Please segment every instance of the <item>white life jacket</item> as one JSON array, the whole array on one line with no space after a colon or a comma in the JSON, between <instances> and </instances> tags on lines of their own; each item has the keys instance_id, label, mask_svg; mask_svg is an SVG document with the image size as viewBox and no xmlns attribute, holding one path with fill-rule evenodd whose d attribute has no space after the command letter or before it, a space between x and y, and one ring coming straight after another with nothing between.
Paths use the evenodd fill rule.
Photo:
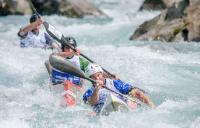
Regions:
<instances>
[{"instance_id":1,"label":"white life jacket","mask_svg":"<svg viewBox=\"0 0 200 128\"><path fill-rule=\"evenodd\" d=\"M28 32L26 37L21 39L21 47L30 47L28 46L32 47L35 47L46 48L47 46L46 42L45 33L40 31L38 35L37 35L32 32Z\"/></svg>"},{"instance_id":2,"label":"white life jacket","mask_svg":"<svg viewBox=\"0 0 200 128\"><path fill-rule=\"evenodd\" d=\"M81 68L80 65L80 61L79 56L75 55L71 58L70 59L66 59L68 60L74 64L74 66L75 64L77 68L78 66L79 70Z\"/></svg>"},{"instance_id":3,"label":"white life jacket","mask_svg":"<svg viewBox=\"0 0 200 128\"><path fill-rule=\"evenodd\" d=\"M104 103L106 99L107 95L111 93L111 91L106 89L107 88L104 88L100 89L98 93L99 95L99 103ZM112 79L106 79L106 81L105 86L110 89L114 91L115 92L120 93L119 90L117 90ZM125 101L125 99L121 96L117 94L113 93L115 95L122 100Z\"/></svg>"},{"instance_id":4,"label":"white life jacket","mask_svg":"<svg viewBox=\"0 0 200 128\"><path fill-rule=\"evenodd\" d=\"M115 87L112 79L106 79L106 81L105 86L112 90L116 92L118 92L120 91L115 88L117 87Z\"/></svg>"},{"instance_id":5,"label":"white life jacket","mask_svg":"<svg viewBox=\"0 0 200 128\"><path fill-rule=\"evenodd\" d=\"M106 99L107 95L111 93L110 91L104 88L103 88L101 89L100 89L98 93L99 95L99 103L104 103ZM106 81L105 86L110 89L116 92L120 92L115 88L113 81L114 80L109 79L106 79Z\"/></svg>"}]
</instances>

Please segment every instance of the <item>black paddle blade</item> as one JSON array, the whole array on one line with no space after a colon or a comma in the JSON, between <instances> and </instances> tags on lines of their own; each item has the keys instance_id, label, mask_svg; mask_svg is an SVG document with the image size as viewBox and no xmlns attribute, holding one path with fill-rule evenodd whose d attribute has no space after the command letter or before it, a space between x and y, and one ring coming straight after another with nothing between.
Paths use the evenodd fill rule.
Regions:
<instances>
[{"instance_id":1,"label":"black paddle blade","mask_svg":"<svg viewBox=\"0 0 200 128\"><path fill-rule=\"evenodd\" d=\"M64 58L57 55L55 55L51 54L49 58L49 63L50 61L51 66L63 72L68 73L75 76L82 78L87 79L87 78L82 70L81 70L77 67L71 62Z\"/></svg>"}]
</instances>

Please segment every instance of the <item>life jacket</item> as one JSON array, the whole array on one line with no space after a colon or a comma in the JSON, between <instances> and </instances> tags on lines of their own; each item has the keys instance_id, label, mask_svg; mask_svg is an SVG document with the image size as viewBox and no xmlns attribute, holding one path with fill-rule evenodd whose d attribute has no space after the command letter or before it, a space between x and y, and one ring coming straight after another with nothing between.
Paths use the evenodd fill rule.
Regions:
<instances>
[{"instance_id":1,"label":"life jacket","mask_svg":"<svg viewBox=\"0 0 200 128\"><path fill-rule=\"evenodd\" d=\"M98 105L100 103L104 103L106 99L107 95L111 93L110 91L104 88L102 88L101 90L100 88L98 95L99 93L99 98ZM106 79L105 86L110 89L116 92L119 92L119 90L117 90L114 84L113 80L109 79ZM117 97L124 101L126 100L122 97L118 95L117 96Z\"/></svg>"},{"instance_id":2,"label":"life jacket","mask_svg":"<svg viewBox=\"0 0 200 128\"><path fill-rule=\"evenodd\" d=\"M114 91L120 93L120 91L123 92L122 90L129 90L129 88L133 88L131 86L133 85L130 85L121 81L121 80L116 80L114 83L114 81L110 79L106 79L106 81L105 86ZM127 104L132 111L135 111L137 107L137 104L128 100L124 97L119 95L116 95L117 97L126 103L127 103ZM100 100L102 99L100 97L104 98L104 95L108 93L109 93L108 90L103 88L103 90L102 88L99 92L99 96ZM117 86L117 81L118 81L118 85ZM106 100L105 98L104 100ZM124 86L125 85L127 86Z\"/></svg>"},{"instance_id":3,"label":"life jacket","mask_svg":"<svg viewBox=\"0 0 200 128\"><path fill-rule=\"evenodd\" d=\"M80 78L67 73L63 72L52 67L51 76L51 80L53 84L53 85L60 84L66 81L67 80L68 80L72 83L76 85L80 85L81 84L81 80ZM68 59L66 60L68 60L73 63L73 64L79 68L80 68L80 63L79 56L74 55L72 58Z\"/></svg>"},{"instance_id":4,"label":"life jacket","mask_svg":"<svg viewBox=\"0 0 200 128\"><path fill-rule=\"evenodd\" d=\"M98 104L95 104L94 108L93 108L96 113L99 113L101 110L106 100L107 96L111 93L113 92L111 91L109 91L111 90L113 90L114 92L112 93L114 94L125 103L128 103L128 105L131 109L135 110L137 108L137 104L133 103L127 102L128 100L124 97L120 95L114 93L115 92L120 93L125 95L129 93L128 92L134 87L132 85L125 83L120 80L116 80L106 79L105 84L104 86L108 88L111 89L109 90L107 89L105 88L101 88L98 93L99 97L99 99L97 103ZM92 96L95 90L95 88L93 87L89 89L84 93L83 97L83 101L86 103L87 102L89 97Z\"/></svg>"},{"instance_id":5,"label":"life jacket","mask_svg":"<svg viewBox=\"0 0 200 128\"><path fill-rule=\"evenodd\" d=\"M107 97L111 92L105 88L101 88L98 93L99 97L99 99L97 103L93 108L94 112L98 113L96 114L100 113L103 106L107 98ZM105 86L110 89L116 92L119 92L115 87L113 80L109 79L106 79L106 81ZM124 102L126 103L126 100L122 97L114 93L112 94L114 94L120 99ZM92 92L94 92L94 87L91 88ZM90 96L92 95L91 93Z\"/></svg>"},{"instance_id":6,"label":"life jacket","mask_svg":"<svg viewBox=\"0 0 200 128\"><path fill-rule=\"evenodd\" d=\"M38 35L37 35L30 31L31 32L28 32L26 37L21 39L20 45L22 46L20 47L30 47L28 46L35 47L46 48L47 46L46 42L45 33L40 31Z\"/></svg>"}]
</instances>

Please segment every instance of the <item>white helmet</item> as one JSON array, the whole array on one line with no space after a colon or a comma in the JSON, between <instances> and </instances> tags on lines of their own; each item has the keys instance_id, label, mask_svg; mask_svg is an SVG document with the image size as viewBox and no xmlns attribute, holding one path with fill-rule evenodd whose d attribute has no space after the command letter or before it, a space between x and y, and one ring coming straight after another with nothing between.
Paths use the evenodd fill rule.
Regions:
<instances>
[{"instance_id":1,"label":"white helmet","mask_svg":"<svg viewBox=\"0 0 200 128\"><path fill-rule=\"evenodd\" d=\"M98 72L103 72L102 68L98 65L93 63L90 63L87 67L85 72L89 77Z\"/></svg>"}]
</instances>

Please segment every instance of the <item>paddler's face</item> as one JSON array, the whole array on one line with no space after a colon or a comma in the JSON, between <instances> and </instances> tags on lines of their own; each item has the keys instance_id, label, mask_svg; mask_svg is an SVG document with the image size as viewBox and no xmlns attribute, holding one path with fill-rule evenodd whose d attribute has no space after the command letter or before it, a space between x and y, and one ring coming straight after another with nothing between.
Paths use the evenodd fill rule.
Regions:
<instances>
[{"instance_id":1,"label":"paddler's face","mask_svg":"<svg viewBox=\"0 0 200 128\"><path fill-rule=\"evenodd\" d=\"M102 72L98 72L96 73L90 77L95 80L101 85L105 84L104 83L104 79L106 78L103 77L103 73Z\"/></svg>"},{"instance_id":2,"label":"paddler's face","mask_svg":"<svg viewBox=\"0 0 200 128\"><path fill-rule=\"evenodd\" d=\"M73 52L73 51L70 47L66 46L64 48L64 52Z\"/></svg>"},{"instance_id":3,"label":"paddler's face","mask_svg":"<svg viewBox=\"0 0 200 128\"><path fill-rule=\"evenodd\" d=\"M34 30L35 32L39 32L39 30L41 27L41 25L37 25L35 29Z\"/></svg>"}]
</instances>

